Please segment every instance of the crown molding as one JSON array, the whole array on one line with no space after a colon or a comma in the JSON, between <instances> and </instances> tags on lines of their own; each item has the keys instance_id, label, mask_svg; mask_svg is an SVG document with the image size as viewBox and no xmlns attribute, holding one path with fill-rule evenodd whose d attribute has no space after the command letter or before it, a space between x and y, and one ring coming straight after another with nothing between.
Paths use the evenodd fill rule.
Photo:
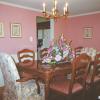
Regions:
<instances>
[{"instance_id":1,"label":"crown molding","mask_svg":"<svg viewBox=\"0 0 100 100\"><path fill-rule=\"evenodd\" d=\"M10 6L24 9L38 12L42 12L42 10L35 9L30 7L27 7L20 5L15 4L2 1L0 1L0 4L6 5ZM96 12L92 12L80 14L68 16L70 18L83 16L89 15L96 14L100 13L100 11L94 11Z\"/></svg>"},{"instance_id":2,"label":"crown molding","mask_svg":"<svg viewBox=\"0 0 100 100\"><path fill-rule=\"evenodd\" d=\"M85 16L90 15L96 14L100 13L100 11L94 11L96 12L92 12L80 14L69 16L70 18L77 17Z\"/></svg>"},{"instance_id":3,"label":"crown molding","mask_svg":"<svg viewBox=\"0 0 100 100\"><path fill-rule=\"evenodd\" d=\"M20 5L15 4L2 1L0 1L0 4L6 5L14 7L20 8L33 11L40 12L42 12L42 10L35 9L30 7L27 7Z\"/></svg>"}]
</instances>

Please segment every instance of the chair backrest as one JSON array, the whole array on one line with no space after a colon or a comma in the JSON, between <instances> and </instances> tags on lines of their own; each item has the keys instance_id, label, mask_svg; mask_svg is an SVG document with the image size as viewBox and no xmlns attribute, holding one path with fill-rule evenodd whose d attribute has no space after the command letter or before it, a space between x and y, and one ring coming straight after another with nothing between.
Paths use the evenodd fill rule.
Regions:
<instances>
[{"instance_id":1,"label":"chair backrest","mask_svg":"<svg viewBox=\"0 0 100 100\"><path fill-rule=\"evenodd\" d=\"M48 52L48 48L42 48L44 49L40 50L40 55L41 59L45 57L46 55L47 57Z\"/></svg>"},{"instance_id":2,"label":"chair backrest","mask_svg":"<svg viewBox=\"0 0 100 100\"><path fill-rule=\"evenodd\" d=\"M17 54L19 62L26 62L32 60L34 61L35 58L35 54L33 50L28 49L24 49L19 51L18 52Z\"/></svg>"},{"instance_id":3,"label":"chair backrest","mask_svg":"<svg viewBox=\"0 0 100 100\"><path fill-rule=\"evenodd\" d=\"M75 49L75 57L79 56L81 52L81 50L84 48L81 46L77 47Z\"/></svg>"},{"instance_id":4,"label":"chair backrest","mask_svg":"<svg viewBox=\"0 0 100 100\"><path fill-rule=\"evenodd\" d=\"M72 65L72 76L71 80L70 89L69 91L72 92L72 89L75 82L76 84L76 82L80 84L85 88L86 84L86 79L89 65L91 61L91 57L85 54L81 54L73 60Z\"/></svg>"}]
</instances>

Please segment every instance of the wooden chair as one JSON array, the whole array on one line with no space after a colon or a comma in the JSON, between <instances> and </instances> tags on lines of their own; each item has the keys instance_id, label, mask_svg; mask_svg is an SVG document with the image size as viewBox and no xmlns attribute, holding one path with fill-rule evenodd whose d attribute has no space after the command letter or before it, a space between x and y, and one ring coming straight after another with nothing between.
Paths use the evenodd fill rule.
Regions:
<instances>
[{"instance_id":1,"label":"wooden chair","mask_svg":"<svg viewBox=\"0 0 100 100\"><path fill-rule=\"evenodd\" d=\"M89 76L87 80L87 85L90 86L88 87L93 86L100 82L100 53L98 54L96 54L95 59L93 62L92 66L90 66L90 73L91 71L90 76L88 75Z\"/></svg>"},{"instance_id":2,"label":"wooden chair","mask_svg":"<svg viewBox=\"0 0 100 100\"><path fill-rule=\"evenodd\" d=\"M74 59L72 63L72 72L71 79L67 80L69 79L64 78L61 80L53 80L50 84L50 88L52 92L53 90L54 94L55 92L61 95L62 94L66 96L67 97L71 97L72 94L77 93L81 91L84 91L86 88L86 83L87 69L90 63L91 58L87 55L85 54L81 54L81 55Z\"/></svg>"},{"instance_id":3,"label":"wooden chair","mask_svg":"<svg viewBox=\"0 0 100 100\"><path fill-rule=\"evenodd\" d=\"M30 61L33 62L34 62L35 56L35 54L33 50L28 49L24 49L20 51L19 50L17 54L19 62L19 63L23 62L23 64L25 63L29 63ZM30 66L30 64L28 65L25 64L26 65L21 65L22 66Z\"/></svg>"},{"instance_id":4,"label":"wooden chair","mask_svg":"<svg viewBox=\"0 0 100 100\"><path fill-rule=\"evenodd\" d=\"M79 56L81 52L81 50L84 48L81 46L77 47L75 49L75 57Z\"/></svg>"},{"instance_id":5,"label":"wooden chair","mask_svg":"<svg viewBox=\"0 0 100 100\"><path fill-rule=\"evenodd\" d=\"M47 56L48 52L48 48L42 48L44 49L40 50L40 55L41 59L42 59Z\"/></svg>"},{"instance_id":6,"label":"wooden chair","mask_svg":"<svg viewBox=\"0 0 100 100\"><path fill-rule=\"evenodd\" d=\"M18 51L17 56L18 56L19 63L17 63L17 68L18 68L19 72L20 73L21 77L32 77L32 75L31 74L34 73L32 72L35 69L36 66L34 67L34 59L35 59L35 54L33 50L30 50L30 49L23 49L23 50ZM28 70L33 70L28 72ZM32 73L29 73L29 72L32 72Z\"/></svg>"},{"instance_id":7,"label":"wooden chair","mask_svg":"<svg viewBox=\"0 0 100 100\"><path fill-rule=\"evenodd\" d=\"M90 97L88 95L91 95L92 100L96 100L100 94L100 54L96 54L94 61L91 62L88 72L88 76L86 80L86 86L87 92L87 97Z\"/></svg>"}]
</instances>

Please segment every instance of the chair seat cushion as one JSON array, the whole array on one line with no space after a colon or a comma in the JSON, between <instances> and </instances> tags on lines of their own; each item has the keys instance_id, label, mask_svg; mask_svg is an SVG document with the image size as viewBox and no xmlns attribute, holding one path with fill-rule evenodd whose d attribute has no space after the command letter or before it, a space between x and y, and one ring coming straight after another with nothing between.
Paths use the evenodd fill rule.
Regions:
<instances>
[{"instance_id":1,"label":"chair seat cushion","mask_svg":"<svg viewBox=\"0 0 100 100\"><path fill-rule=\"evenodd\" d=\"M66 79L62 79L64 80L54 80L54 81L50 83L50 87L52 90L60 92L65 94L69 94L69 91L70 81ZM83 89L83 88L80 84L76 83L75 83L73 87L72 92L73 93L77 92Z\"/></svg>"}]
</instances>

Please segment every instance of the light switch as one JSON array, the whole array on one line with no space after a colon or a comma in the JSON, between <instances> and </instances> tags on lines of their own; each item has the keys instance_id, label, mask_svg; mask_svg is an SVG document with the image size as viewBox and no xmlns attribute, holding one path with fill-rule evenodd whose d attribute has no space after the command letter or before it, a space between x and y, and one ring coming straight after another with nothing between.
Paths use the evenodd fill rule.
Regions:
<instances>
[{"instance_id":1,"label":"light switch","mask_svg":"<svg viewBox=\"0 0 100 100\"><path fill-rule=\"evenodd\" d=\"M30 43L31 42L33 42L33 37L31 35L29 38Z\"/></svg>"}]
</instances>

